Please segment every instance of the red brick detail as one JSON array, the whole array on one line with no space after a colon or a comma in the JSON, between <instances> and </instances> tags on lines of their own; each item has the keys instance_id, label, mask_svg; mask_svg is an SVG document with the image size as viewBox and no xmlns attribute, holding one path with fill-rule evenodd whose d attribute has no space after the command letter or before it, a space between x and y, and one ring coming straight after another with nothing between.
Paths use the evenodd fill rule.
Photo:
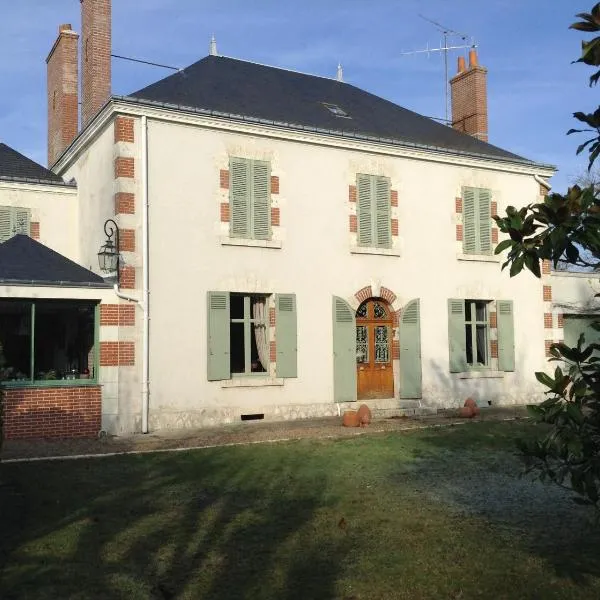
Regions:
<instances>
[{"instance_id":1,"label":"red brick detail","mask_svg":"<svg viewBox=\"0 0 600 600\"><path fill-rule=\"evenodd\" d=\"M451 91L452 119L452 127L457 130L471 135L483 141L488 141L488 123L486 69L476 64L474 59L468 68L454 76L450 81ZM477 53L473 50L473 58L475 59Z\"/></svg>"},{"instance_id":2,"label":"red brick detail","mask_svg":"<svg viewBox=\"0 0 600 600\"><path fill-rule=\"evenodd\" d=\"M398 340L393 340L392 343L392 359L395 360L399 360L400 356L400 345Z\"/></svg>"},{"instance_id":3,"label":"red brick detail","mask_svg":"<svg viewBox=\"0 0 600 600\"><path fill-rule=\"evenodd\" d=\"M229 202L225 202L220 204L220 218L221 222L228 223L229 223L230 219L230 207Z\"/></svg>"},{"instance_id":4,"label":"red brick detail","mask_svg":"<svg viewBox=\"0 0 600 600\"><path fill-rule=\"evenodd\" d=\"M391 206L394 207L398 207L398 191L396 190L391 190Z\"/></svg>"},{"instance_id":5,"label":"red brick detail","mask_svg":"<svg viewBox=\"0 0 600 600\"><path fill-rule=\"evenodd\" d=\"M542 274L550 274L551 272L551 262L548 260L543 260L542 263Z\"/></svg>"},{"instance_id":6,"label":"red brick detail","mask_svg":"<svg viewBox=\"0 0 600 600\"><path fill-rule=\"evenodd\" d=\"M551 340L546 340L545 343L545 356L547 357L551 357L550 347L552 346L554 342Z\"/></svg>"},{"instance_id":7,"label":"red brick detail","mask_svg":"<svg viewBox=\"0 0 600 600\"><path fill-rule=\"evenodd\" d=\"M561 312L560 314L559 312L557 320L557 324L558 328L564 328L564 316Z\"/></svg>"},{"instance_id":8,"label":"red brick detail","mask_svg":"<svg viewBox=\"0 0 600 600\"><path fill-rule=\"evenodd\" d=\"M82 52L81 61L82 79L81 83L82 101L81 113L82 129L90 122L110 98L111 90L111 0L82 0L81 5Z\"/></svg>"},{"instance_id":9,"label":"red brick detail","mask_svg":"<svg viewBox=\"0 0 600 600\"><path fill-rule=\"evenodd\" d=\"M78 89L79 73L78 50L78 34L71 30L71 25L60 25L58 37L47 59L48 151L48 164L52 165L75 138L78 132Z\"/></svg>"},{"instance_id":10,"label":"red brick detail","mask_svg":"<svg viewBox=\"0 0 600 600\"><path fill-rule=\"evenodd\" d=\"M223 189L229 189L229 170L221 169L220 172L220 188Z\"/></svg>"},{"instance_id":11,"label":"red brick detail","mask_svg":"<svg viewBox=\"0 0 600 600\"><path fill-rule=\"evenodd\" d=\"M498 215L498 208L497 203L496 201L492 201L491 204L491 216L493 217Z\"/></svg>"},{"instance_id":12,"label":"red brick detail","mask_svg":"<svg viewBox=\"0 0 600 600\"><path fill-rule=\"evenodd\" d=\"M271 176L271 194L279 194L279 188L280 190L279 183L279 177L277 176Z\"/></svg>"},{"instance_id":13,"label":"red brick detail","mask_svg":"<svg viewBox=\"0 0 600 600\"><path fill-rule=\"evenodd\" d=\"M543 300L546 301L552 301L552 290L551 286L547 285L543 285Z\"/></svg>"},{"instance_id":14,"label":"red brick detail","mask_svg":"<svg viewBox=\"0 0 600 600\"><path fill-rule=\"evenodd\" d=\"M119 250L125 252L135 252L135 229L119 229Z\"/></svg>"},{"instance_id":15,"label":"red brick detail","mask_svg":"<svg viewBox=\"0 0 600 600\"><path fill-rule=\"evenodd\" d=\"M279 226L280 224L280 209L277 207L272 207L271 210L271 225L274 226Z\"/></svg>"},{"instance_id":16,"label":"red brick detail","mask_svg":"<svg viewBox=\"0 0 600 600\"><path fill-rule=\"evenodd\" d=\"M490 312L490 316L489 320L490 324L490 328L497 328L497 313L495 312Z\"/></svg>"},{"instance_id":17,"label":"red brick detail","mask_svg":"<svg viewBox=\"0 0 600 600\"><path fill-rule=\"evenodd\" d=\"M349 224L350 232L352 233L356 233L357 231L357 215L349 215Z\"/></svg>"},{"instance_id":18,"label":"red brick detail","mask_svg":"<svg viewBox=\"0 0 600 600\"><path fill-rule=\"evenodd\" d=\"M357 200L357 189L355 185L349 185L349 201L352 202L356 202Z\"/></svg>"},{"instance_id":19,"label":"red brick detail","mask_svg":"<svg viewBox=\"0 0 600 600\"><path fill-rule=\"evenodd\" d=\"M276 342L274 341L270 341L270 362L274 363L275 361L276 363Z\"/></svg>"},{"instance_id":20,"label":"red brick detail","mask_svg":"<svg viewBox=\"0 0 600 600\"><path fill-rule=\"evenodd\" d=\"M8 389L4 391L4 419L3 430L5 439L96 437L101 428L101 413L102 409L101 386L71 386L47 388L30 388Z\"/></svg>"},{"instance_id":21,"label":"red brick detail","mask_svg":"<svg viewBox=\"0 0 600 600\"><path fill-rule=\"evenodd\" d=\"M539 195L543 197L545 197L549 193L547 188L544 186L540 184L539 185Z\"/></svg>"},{"instance_id":22,"label":"red brick detail","mask_svg":"<svg viewBox=\"0 0 600 600\"><path fill-rule=\"evenodd\" d=\"M455 200L455 212L458 214L462 214L463 210L463 201L462 197L456 197Z\"/></svg>"},{"instance_id":23,"label":"red brick detail","mask_svg":"<svg viewBox=\"0 0 600 600\"><path fill-rule=\"evenodd\" d=\"M553 327L553 320L552 313L545 313L544 316L544 327L548 329L554 328Z\"/></svg>"},{"instance_id":24,"label":"red brick detail","mask_svg":"<svg viewBox=\"0 0 600 600\"><path fill-rule=\"evenodd\" d=\"M115 341L105 341L100 343L100 366L135 366L135 342Z\"/></svg>"},{"instance_id":25,"label":"red brick detail","mask_svg":"<svg viewBox=\"0 0 600 600\"><path fill-rule=\"evenodd\" d=\"M361 303L367 300L373 296L371 286L367 286L358 291L355 295L355 298Z\"/></svg>"},{"instance_id":26,"label":"red brick detail","mask_svg":"<svg viewBox=\"0 0 600 600\"><path fill-rule=\"evenodd\" d=\"M396 299L396 295L390 290L387 288L382 286L380 290L380 297L387 301L389 304L393 304L393 303Z\"/></svg>"},{"instance_id":27,"label":"red brick detail","mask_svg":"<svg viewBox=\"0 0 600 600\"><path fill-rule=\"evenodd\" d=\"M100 304L100 326L135 326L135 305L131 304Z\"/></svg>"},{"instance_id":28,"label":"red brick detail","mask_svg":"<svg viewBox=\"0 0 600 600\"><path fill-rule=\"evenodd\" d=\"M127 178L134 178L135 172L134 159L130 157L117 157L115 160L114 167L115 179L120 177Z\"/></svg>"},{"instance_id":29,"label":"red brick detail","mask_svg":"<svg viewBox=\"0 0 600 600\"><path fill-rule=\"evenodd\" d=\"M126 266L120 269L120 287L124 289L136 289L136 281L135 268L131 266Z\"/></svg>"},{"instance_id":30,"label":"red brick detail","mask_svg":"<svg viewBox=\"0 0 600 600\"><path fill-rule=\"evenodd\" d=\"M456 227L456 241L463 241L463 225L461 224L457 224Z\"/></svg>"},{"instance_id":31,"label":"red brick detail","mask_svg":"<svg viewBox=\"0 0 600 600\"><path fill-rule=\"evenodd\" d=\"M498 341L496 340L492 340L490 341L490 345L491 357L494 358L498 358Z\"/></svg>"},{"instance_id":32,"label":"red brick detail","mask_svg":"<svg viewBox=\"0 0 600 600\"><path fill-rule=\"evenodd\" d=\"M392 236L398 236L399 232L399 223L398 219L392 217L391 222L391 230Z\"/></svg>"},{"instance_id":33,"label":"red brick detail","mask_svg":"<svg viewBox=\"0 0 600 600\"><path fill-rule=\"evenodd\" d=\"M403 309L399 309L399 310L393 313L393 325L394 327L398 327L399 326L402 310Z\"/></svg>"},{"instance_id":34,"label":"red brick detail","mask_svg":"<svg viewBox=\"0 0 600 600\"><path fill-rule=\"evenodd\" d=\"M135 195L132 193L119 192L114 195L115 207L115 214L135 214Z\"/></svg>"},{"instance_id":35,"label":"red brick detail","mask_svg":"<svg viewBox=\"0 0 600 600\"><path fill-rule=\"evenodd\" d=\"M40 238L40 223L38 222L31 222L30 225L30 235L32 239L39 240Z\"/></svg>"},{"instance_id":36,"label":"red brick detail","mask_svg":"<svg viewBox=\"0 0 600 600\"><path fill-rule=\"evenodd\" d=\"M125 142L134 143L134 119L129 117L119 116L114 120L114 142Z\"/></svg>"},{"instance_id":37,"label":"red brick detail","mask_svg":"<svg viewBox=\"0 0 600 600\"><path fill-rule=\"evenodd\" d=\"M275 308L271 307L270 309L269 307L269 324L270 328L275 326L276 318L276 313Z\"/></svg>"},{"instance_id":38,"label":"red brick detail","mask_svg":"<svg viewBox=\"0 0 600 600\"><path fill-rule=\"evenodd\" d=\"M492 242L493 244L497 244L498 242L499 232L498 228L492 228Z\"/></svg>"}]
</instances>

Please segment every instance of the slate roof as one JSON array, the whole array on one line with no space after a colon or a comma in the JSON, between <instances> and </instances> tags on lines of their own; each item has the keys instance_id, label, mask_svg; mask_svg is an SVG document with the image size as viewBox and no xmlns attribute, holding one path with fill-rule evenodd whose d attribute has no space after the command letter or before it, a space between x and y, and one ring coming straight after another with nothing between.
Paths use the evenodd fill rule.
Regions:
<instances>
[{"instance_id":1,"label":"slate roof","mask_svg":"<svg viewBox=\"0 0 600 600\"><path fill-rule=\"evenodd\" d=\"M3 143L0 143L0 178L32 180L43 182L66 184L62 178L51 171L20 153Z\"/></svg>"},{"instance_id":2,"label":"slate roof","mask_svg":"<svg viewBox=\"0 0 600 600\"><path fill-rule=\"evenodd\" d=\"M77 264L26 235L19 234L12 237L0 245L0 283L15 285L47 285L71 287L110 287L103 278Z\"/></svg>"},{"instance_id":3,"label":"slate roof","mask_svg":"<svg viewBox=\"0 0 600 600\"><path fill-rule=\"evenodd\" d=\"M356 137L375 137L406 144L416 144L455 153L479 155L516 162L533 163L531 161L465 134L344 82L220 56L207 56L190 66L128 96L127 98L209 111L285 124L291 127L314 128ZM335 116L323 103L336 105L348 114L349 118Z\"/></svg>"}]
</instances>

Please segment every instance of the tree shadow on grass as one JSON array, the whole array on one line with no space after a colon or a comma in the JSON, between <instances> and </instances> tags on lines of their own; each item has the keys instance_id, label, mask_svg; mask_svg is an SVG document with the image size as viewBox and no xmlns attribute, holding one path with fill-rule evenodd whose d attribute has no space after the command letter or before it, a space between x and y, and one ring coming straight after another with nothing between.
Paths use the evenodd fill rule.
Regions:
<instances>
[{"instance_id":1,"label":"tree shadow on grass","mask_svg":"<svg viewBox=\"0 0 600 600\"><path fill-rule=\"evenodd\" d=\"M559 577L569 579L581 585L587 584L590 577L600 578L600 526L592 509L574 504L572 493L555 485L541 483L530 476L521 476L524 468L517 455L515 438L536 434L536 425L525 423L506 424L474 423L451 429L431 430L423 434L425 448L415 452L415 462L395 473L395 477L404 485L409 480L431 498L459 514L481 518L520 540L521 548L544 559Z\"/></svg>"},{"instance_id":2,"label":"tree shadow on grass","mask_svg":"<svg viewBox=\"0 0 600 600\"><path fill-rule=\"evenodd\" d=\"M333 598L340 567L350 548L336 522L324 522L318 511L335 499L325 495L328 483L323 472L306 465L292 453L274 453L272 448L253 449L250 457L245 455L243 447L172 455L156 455L3 466L4 487L0 488L1 513L0 560L0 595L3 599L34 598L145 598L157 599L182 598L256 599L265 598Z\"/></svg>"}]
</instances>

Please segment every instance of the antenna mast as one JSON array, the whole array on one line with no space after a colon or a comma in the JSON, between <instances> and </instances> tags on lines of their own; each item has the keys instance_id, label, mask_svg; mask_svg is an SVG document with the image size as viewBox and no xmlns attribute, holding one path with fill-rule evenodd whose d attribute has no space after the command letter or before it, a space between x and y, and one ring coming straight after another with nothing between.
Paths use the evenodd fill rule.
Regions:
<instances>
[{"instance_id":1,"label":"antenna mast","mask_svg":"<svg viewBox=\"0 0 600 600\"><path fill-rule=\"evenodd\" d=\"M448 51L458 49L477 48L472 37L466 34L458 32L420 14L418 16L431 24L443 33L443 46L435 48L430 48L428 44L426 49L407 52L402 52L401 55L411 55L425 53L429 54L432 52L442 52L444 60L444 80L445 102L445 119L447 123L450 122L449 117L449 82ZM460 37L463 43L462 45L448 45L448 39L453 37ZM464 43L470 38L470 43Z\"/></svg>"}]
</instances>

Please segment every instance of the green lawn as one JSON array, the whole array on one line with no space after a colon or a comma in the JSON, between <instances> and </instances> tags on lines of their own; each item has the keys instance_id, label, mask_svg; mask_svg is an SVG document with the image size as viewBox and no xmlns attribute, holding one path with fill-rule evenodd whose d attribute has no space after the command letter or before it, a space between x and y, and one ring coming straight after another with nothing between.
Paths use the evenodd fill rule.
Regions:
<instances>
[{"instance_id":1,"label":"green lawn","mask_svg":"<svg viewBox=\"0 0 600 600\"><path fill-rule=\"evenodd\" d=\"M0 599L36 599L99 598L114 599L364 599L499 599L600 598L600 530L592 525L590 514L570 501L563 491L518 477L520 466L514 455L514 438L535 433L535 426L525 423L473 423L466 426L337 440L312 441L85 460L0 465Z\"/></svg>"}]
</instances>

